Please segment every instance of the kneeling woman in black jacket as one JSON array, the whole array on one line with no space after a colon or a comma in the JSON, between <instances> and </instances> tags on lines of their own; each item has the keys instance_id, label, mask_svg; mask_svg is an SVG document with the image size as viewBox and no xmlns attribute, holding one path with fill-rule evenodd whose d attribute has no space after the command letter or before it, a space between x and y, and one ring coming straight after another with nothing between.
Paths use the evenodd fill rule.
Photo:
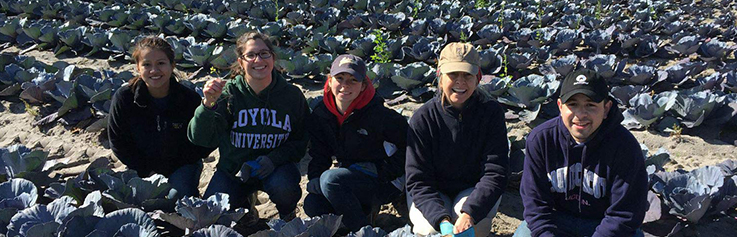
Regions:
<instances>
[{"instance_id":1,"label":"kneeling woman in black jacket","mask_svg":"<svg viewBox=\"0 0 737 237\"><path fill-rule=\"evenodd\" d=\"M202 166L201 159L207 156L213 149L196 146L188 141L186 132L189 121L193 116L195 108L200 104L201 98L196 92L178 83L172 74L175 67L174 53L171 47L164 39L153 36L148 36L138 41L132 54L139 75L129 81L128 85L120 88L113 97L108 122L108 134L112 150L116 157L130 169L136 170L139 176L147 177L155 173L161 174L169 178L169 182L176 191L178 197L189 196L199 196L198 187Z\"/></svg>"},{"instance_id":2,"label":"kneeling woman in black jacket","mask_svg":"<svg viewBox=\"0 0 737 237\"><path fill-rule=\"evenodd\" d=\"M464 43L449 43L441 52L438 65L439 93L415 112L410 121L407 141L408 145L406 166L408 198L410 209L409 218L413 225L413 233L424 235L439 232L443 235L464 233L461 236L488 236L501 196L508 183L508 145L503 108L497 103L485 98L477 87L481 77L479 67L479 55L472 45Z\"/></svg>"},{"instance_id":3,"label":"kneeling woman in black jacket","mask_svg":"<svg viewBox=\"0 0 737 237\"><path fill-rule=\"evenodd\" d=\"M383 106L383 99L377 96L370 80L366 75L366 65L361 58L351 55L341 55L333 61L324 89L323 102L316 107L310 116L308 130L311 141L309 153L312 158L308 167L308 181L307 188L308 194L304 202L305 213L310 216L315 216L328 213L335 213L343 216L342 222L346 228L355 231L371 223L370 216L382 204L387 203L398 196L403 191L403 183L407 122L401 115ZM337 159L337 168L331 169L333 157Z\"/></svg>"}]
</instances>

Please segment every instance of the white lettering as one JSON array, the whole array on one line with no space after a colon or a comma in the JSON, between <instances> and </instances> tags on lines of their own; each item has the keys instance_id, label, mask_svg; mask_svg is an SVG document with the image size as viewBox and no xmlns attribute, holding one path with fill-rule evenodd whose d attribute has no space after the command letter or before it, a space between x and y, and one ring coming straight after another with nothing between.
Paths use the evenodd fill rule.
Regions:
<instances>
[{"instance_id":1,"label":"white lettering","mask_svg":"<svg viewBox=\"0 0 737 237\"><path fill-rule=\"evenodd\" d=\"M292 131L291 128L291 124L289 114L286 114L285 116L283 130L288 131L286 132L290 132Z\"/></svg>"},{"instance_id":2,"label":"white lettering","mask_svg":"<svg viewBox=\"0 0 737 237\"><path fill-rule=\"evenodd\" d=\"M252 108L254 109L249 109L249 113L251 116L251 126L256 126L256 116L258 113L259 109L257 108Z\"/></svg>"},{"instance_id":3,"label":"white lettering","mask_svg":"<svg viewBox=\"0 0 737 237\"><path fill-rule=\"evenodd\" d=\"M271 125L276 128L282 128L282 122L277 120L276 110L271 110L272 114L271 115L272 120Z\"/></svg>"},{"instance_id":4,"label":"white lettering","mask_svg":"<svg viewBox=\"0 0 737 237\"><path fill-rule=\"evenodd\" d=\"M261 124L264 125L270 125L270 120L268 120L269 112L267 109L263 108L261 110L260 108Z\"/></svg>"},{"instance_id":5,"label":"white lettering","mask_svg":"<svg viewBox=\"0 0 737 237\"><path fill-rule=\"evenodd\" d=\"M247 125L248 118L248 114L246 110L242 110L239 112L238 119L238 127L243 127Z\"/></svg>"},{"instance_id":6,"label":"white lettering","mask_svg":"<svg viewBox=\"0 0 737 237\"><path fill-rule=\"evenodd\" d=\"M606 179L599 176L595 172L583 168L581 163L571 164L570 167L561 167L548 173L548 178L551 184L551 192L561 193L565 193L574 189L580 187L582 192L586 193L593 196L598 199L606 196Z\"/></svg>"}]
</instances>

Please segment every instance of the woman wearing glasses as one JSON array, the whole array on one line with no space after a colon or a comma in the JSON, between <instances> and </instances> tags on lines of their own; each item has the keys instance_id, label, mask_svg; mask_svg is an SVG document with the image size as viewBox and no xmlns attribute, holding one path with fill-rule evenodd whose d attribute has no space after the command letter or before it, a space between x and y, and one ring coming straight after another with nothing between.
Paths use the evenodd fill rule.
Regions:
<instances>
[{"instance_id":1,"label":"woman wearing glasses","mask_svg":"<svg viewBox=\"0 0 737 237\"><path fill-rule=\"evenodd\" d=\"M250 224L258 220L257 211L253 209L253 200L248 200L256 190L264 190L275 204L281 219L290 220L295 216L295 209L302 192L299 185L300 175L296 163L304 156L308 139L304 127L304 122L309 113L308 105L300 89L288 83L274 70L275 56L273 47L268 40L268 36L255 32L243 34L238 40L236 46L237 62L231 66L231 80L213 79L205 83L203 103L196 109L194 117L188 126L188 137L195 144L207 147L218 147L220 156L217 168L205 192L204 198L218 192L229 194L231 205L235 207L250 207L249 214L240 221Z\"/></svg>"}]
</instances>

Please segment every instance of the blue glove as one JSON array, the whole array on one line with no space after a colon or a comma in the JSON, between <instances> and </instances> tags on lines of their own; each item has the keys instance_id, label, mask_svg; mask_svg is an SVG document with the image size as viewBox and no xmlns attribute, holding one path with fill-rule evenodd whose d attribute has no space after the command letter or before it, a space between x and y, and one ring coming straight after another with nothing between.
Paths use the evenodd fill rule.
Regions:
<instances>
[{"instance_id":1,"label":"blue glove","mask_svg":"<svg viewBox=\"0 0 737 237\"><path fill-rule=\"evenodd\" d=\"M234 176L238 178L243 182L247 182L250 177L253 177L252 171L251 173L252 167L247 163L243 163L239 172Z\"/></svg>"},{"instance_id":2,"label":"blue glove","mask_svg":"<svg viewBox=\"0 0 737 237\"><path fill-rule=\"evenodd\" d=\"M270 159L266 156L260 156L255 160L257 163L259 168L253 167L254 168L252 173L255 173L258 178L262 180L268 176L273 172L275 168L274 165Z\"/></svg>"},{"instance_id":3,"label":"blue glove","mask_svg":"<svg viewBox=\"0 0 737 237\"><path fill-rule=\"evenodd\" d=\"M454 226L453 224L447 221L442 221L440 224L440 234L443 236L448 235L452 235Z\"/></svg>"},{"instance_id":4,"label":"blue glove","mask_svg":"<svg viewBox=\"0 0 737 237\"><path fill-rule=\"evenodd\" d=\"M370 162L359 162L353 164L348 167L348 169L350 169L361 172L370 176L376 178L378 177L376 165Z\"/></svg>"},{"instance_id":5,"label":"blue glove","mask_svg":"<svg viewBox=\"0 0 737 237\"><path fill-rule=\"evenodd\" d=\"M306 189L308 193L323 195L322 190L321 192L320 179L318 178L314 178L310 180L309 180L306 186Z\"/></svg>"},{"instance_id":6,"label":"blue glove","mask_svg":"<svg viewBox=\"0 0 737 237\"><path fill-rule=\"evenodd\" d=\"M251 161L247 161L246 164L248 164L251 168L250 173L250 177L256 177L257 175L256 170L260 169L260 165L257 161L253 160Z\"/></svg>"},{"instance_id":7,"label":"blue glove","mask_svg":"<svg viewBox=\"0 0 737 237\"><path fill-rule=\"evenodd\" d=\"M460 233L452 235L455 237L474 237L475 235L474 227L472 226L471 225L468 229Z\"/></svg>"}]
</instances>

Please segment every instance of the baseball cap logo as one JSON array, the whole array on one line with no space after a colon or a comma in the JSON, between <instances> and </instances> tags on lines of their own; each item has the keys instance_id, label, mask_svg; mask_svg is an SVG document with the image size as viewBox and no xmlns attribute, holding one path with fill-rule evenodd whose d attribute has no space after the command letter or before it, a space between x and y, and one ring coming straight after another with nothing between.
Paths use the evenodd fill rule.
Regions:
<instances>
[{"instance_id":1,"label":"baseball cap logo","mask_svg":"<svg viewBox=\"0 0 737 237\"><path fill-rule=\"evenodd\" d=\"M462 47L457 47L456 49L456 53L459 58L463 58L464 54L463 49Z\"/></svg>"},{"instance_id":2,"label":"baseball cap logo","mask_svg":"<svg viewBox=\"0 0 737 237\"><path fill-rule=\"evenodd\" d=\"M346 58L341 59L339 63L339 66L343 66L345 64L353 64L354 62L351 58L345 57Z\"/></svg>"},{"instance_id":3,"label":"baseball cap logo","mask_svg":"<svg viewBox=\"0 0 737 237\"><path fill-rule=\"evenodd\" d=\"M580 85L582 84L586 85L590 84L586 81L587 79L585 75L579 75L575 78L576 82L575 81L574 85Z\"/></svg>"}]
</instances>

